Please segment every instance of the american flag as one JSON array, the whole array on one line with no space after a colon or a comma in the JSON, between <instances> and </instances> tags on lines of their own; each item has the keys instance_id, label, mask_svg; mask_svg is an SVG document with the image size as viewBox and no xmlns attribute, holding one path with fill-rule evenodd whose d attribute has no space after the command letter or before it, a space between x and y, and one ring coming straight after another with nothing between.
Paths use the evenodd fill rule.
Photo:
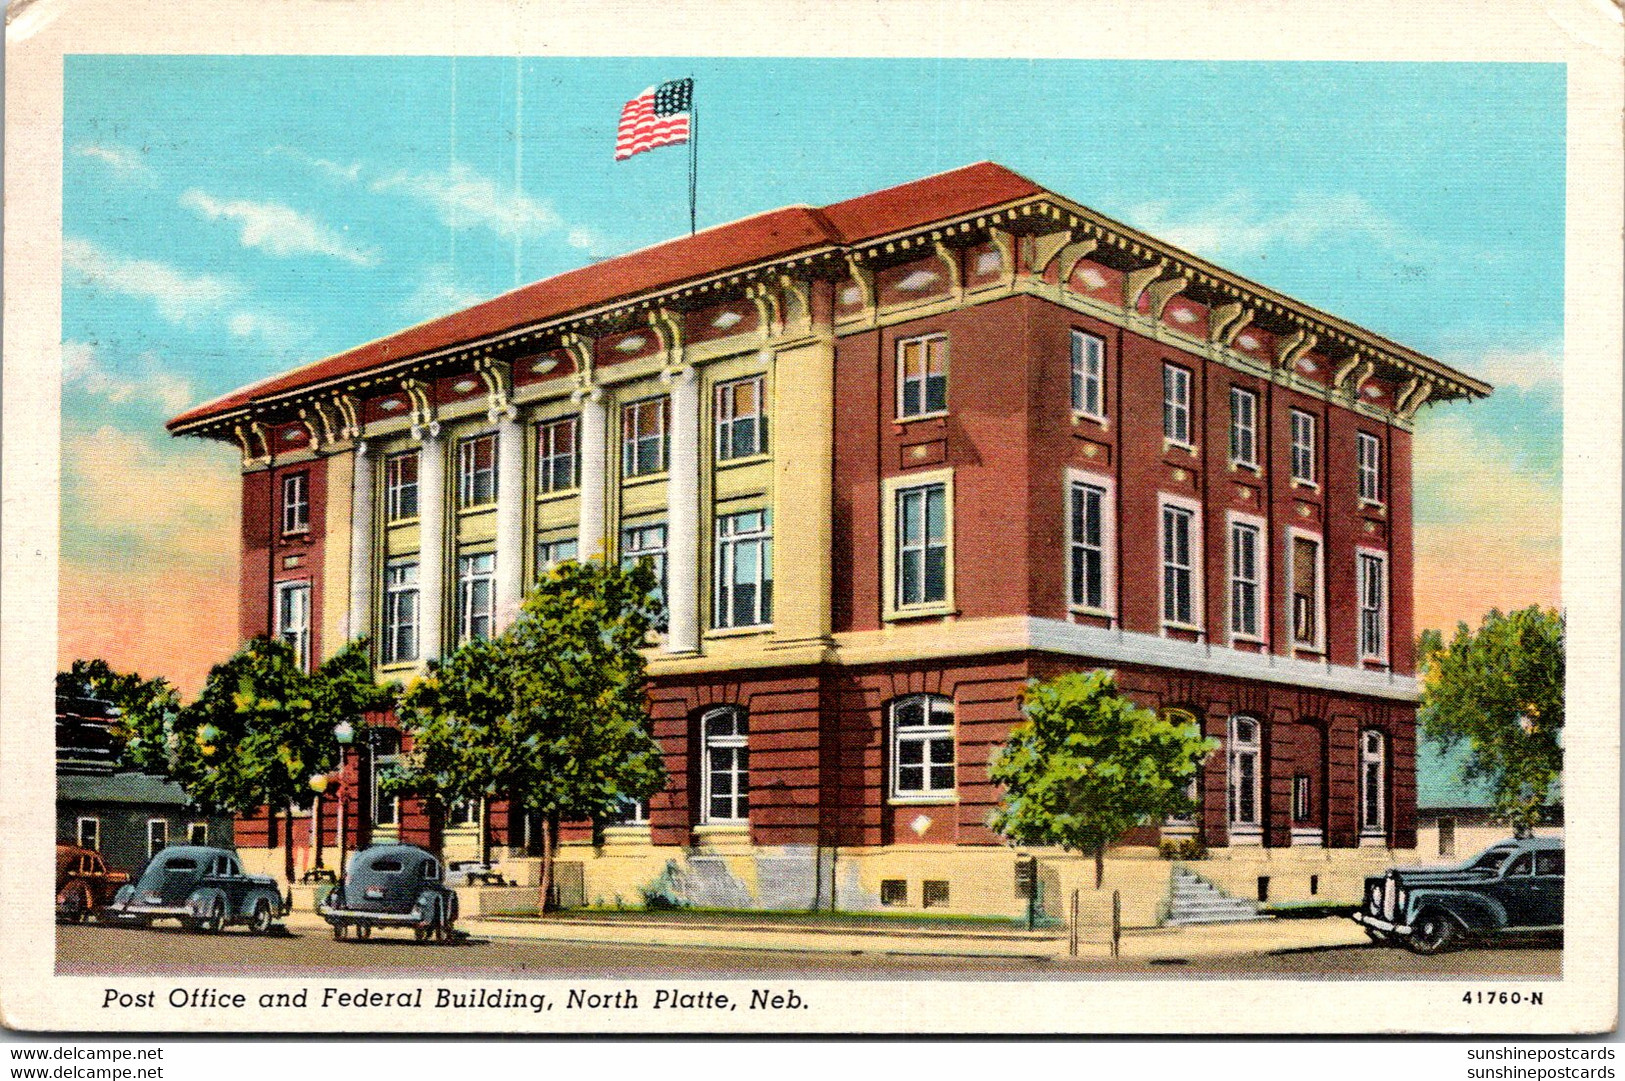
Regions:
<instances>
[{"instance_id":1,"label":"american flag","mask_svg":"<svg viewBox=\"0 0 1625 1081\"><path fill-rule=\"evenodd\" d=\"M662 146L687 143L689 139L693 86L692 77L665 82L647 89L623 106L617 133L615 160L624 160L636 154Z\"/></svg>"}]
</instances>

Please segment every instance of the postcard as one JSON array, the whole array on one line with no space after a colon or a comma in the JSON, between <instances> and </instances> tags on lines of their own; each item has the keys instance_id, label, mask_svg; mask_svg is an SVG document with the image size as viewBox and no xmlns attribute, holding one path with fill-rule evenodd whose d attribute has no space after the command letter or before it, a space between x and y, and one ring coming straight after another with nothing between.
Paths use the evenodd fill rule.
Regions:
<instances>
[{"instance_id":1,"label":"postcard","mask_svg":"<svg viewBox=\"0 0 1625 1081\"><path fill-rule=\"evenodd\" d=\"M25 1031L397 1033L1590 1033L1615 1026L1618 918L1621 99L1618 21L1594 5L960 4L149 4L35 0L7 25L4 637L4 1022Z\"/></svg>"}]
</instances>

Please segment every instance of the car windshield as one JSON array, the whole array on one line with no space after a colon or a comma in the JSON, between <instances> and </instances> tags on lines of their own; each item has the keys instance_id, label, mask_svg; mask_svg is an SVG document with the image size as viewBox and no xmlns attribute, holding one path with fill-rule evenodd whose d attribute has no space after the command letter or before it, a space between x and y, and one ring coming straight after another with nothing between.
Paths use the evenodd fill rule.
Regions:
<instances>
[{"instance_id":1,"label":"car windshield","mask_svg":"<svg viewBox=\"0 0 1625 1081\"><path fill-rule=\"evenodd\" d=\"M1493 872L1499 869L1502 864L1511 853L1511 849L1493 848L1482 853L1469 865L1468 870Z\"/></svg>"},{"instance_id":2,"label":"car windshield","mask_svg":"<svg viewBox=\"0 0 1625 1081\"><path fill-rule=\"evenodd\" d=\"M398 860L386 859L376 861L372 866L372 869L378 872L389 873L394 873L402 871L402 863Z\"/></svg>"},{"instance_id":3,"label":"car windshield","mask_svg":"<svg viewBox=\"0 0 1625 1081\"><path fill-rule=\"evenodd\" d=\"M171 859L164 864L165 871L173 873L195 871L197 868L197 864L194 860L188 859Z\"/></svg>"}]
</instances>

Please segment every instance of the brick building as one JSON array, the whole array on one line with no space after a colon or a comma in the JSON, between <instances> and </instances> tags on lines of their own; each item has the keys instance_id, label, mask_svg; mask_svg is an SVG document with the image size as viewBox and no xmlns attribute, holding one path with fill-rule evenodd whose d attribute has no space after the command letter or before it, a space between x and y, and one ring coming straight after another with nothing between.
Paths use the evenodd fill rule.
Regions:
<instances>
[{"instance_id":1,"label":"brick building","mask_svg":"<svg viewBox=\"0 0 1625 1081\"><path fill-rule=\"evenodd\" d=\"M1116 853L1122 876L1153 896L1167 882L1158 837L1201 839L1214 881L1279 897L1342 894L1369 864L1415 846L1411 437L1422 404L1485 396L1488 385L1114 221L986 162L826 207L783 208L548 279L239 391L171 420L171 432L234 441L243 454L241 635L276 632L316 659L357 633L373 635L380 674L396 677L511 618L525 587L551 560L596 554L657 560L669 616L650 663L653 718L670 786L619 823L582 824L571 837L586 900L634 902L653 890L708 904L1013 910L1012 854L985 825L999 794L986 772L1028 678L1105 666L1142 705L1190 716L1224 746L1204 766L1196 817L1138 831ZM344 823L349 845L389 834L470 852L480 836L516 857L529 842L525 816L504 805L436 809L376 798L368 774L399 747L384 717L372 743L346 765ZM263 818L238 825L243 846L265 845Z\"/></svg>"}]
</instances>

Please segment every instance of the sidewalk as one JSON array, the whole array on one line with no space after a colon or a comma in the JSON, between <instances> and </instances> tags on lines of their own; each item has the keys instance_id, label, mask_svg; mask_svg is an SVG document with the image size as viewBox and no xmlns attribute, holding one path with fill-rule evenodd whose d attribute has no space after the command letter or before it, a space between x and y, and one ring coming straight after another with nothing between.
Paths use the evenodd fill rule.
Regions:
<instances>
[{"instance_id":1,"label":"sidewalk","mask_svg":"<svg viewBox=\"0 0 1625 1081\"><path fill-rule=\"evenodd\" d=\"M825 953L1064 959L1069 955L1069 937L1066 928L1046 928L1030 932L1014 927L957 926L941 928L913 926L855 927L734 920L676 922L668 918L604 917L562 915L543 918L524 916L460 919L458 929L475 938L548 940L642 946ZM1356 945L1366 941L1363 931L1349 919L1276 920L1124 931L1119 956L1134 959L1187 958L1266 953L1279 950ZM1104 929L1086 928L1080 936L1080 957L1109 958L1111 945ZM291 930L326 931L326 924L311 912L294 912L286 919Z\"/></svg>"}]
</instances>

